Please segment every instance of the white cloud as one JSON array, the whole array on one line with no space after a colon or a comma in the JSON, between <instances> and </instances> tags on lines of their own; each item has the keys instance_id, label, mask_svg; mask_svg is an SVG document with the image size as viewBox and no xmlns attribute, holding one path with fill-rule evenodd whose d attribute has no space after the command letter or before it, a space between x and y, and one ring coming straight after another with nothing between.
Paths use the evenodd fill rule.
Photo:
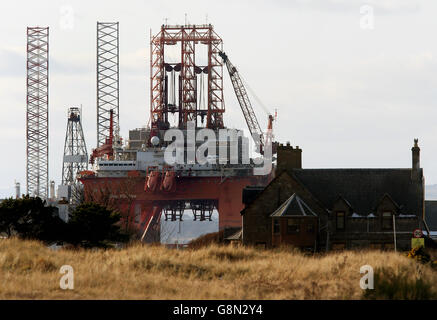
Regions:
<instances>
[{"instance_id":1,"label":"white cloud","mask_svg":"<svg viewBox=\"0 0 437 320\"><path fill-rule=\"evenodd\" d=\"M2 77L6 77L23 76L26 71L26 66L22 63L26 60L25 54L16 49L6 48L0 48L0 73Z\"/></svg>"}]
</instances>

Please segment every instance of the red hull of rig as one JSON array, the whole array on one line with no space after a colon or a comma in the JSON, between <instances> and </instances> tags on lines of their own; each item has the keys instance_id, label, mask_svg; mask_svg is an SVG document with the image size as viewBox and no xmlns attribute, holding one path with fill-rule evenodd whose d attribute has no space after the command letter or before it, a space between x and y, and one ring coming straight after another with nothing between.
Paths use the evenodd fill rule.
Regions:
<instances>
[{"instance_id":1,"label":"red hull of rig","mask_svg":"<svg viewBox=\"0 0 437 320\"><path fill-rule=\"evenodd\" d=\"M177 205L183 202L194 202L197 209L191 208L197 220L207 220L213 209L217 209L219 218L219 230L229 227L242 227L242 221L240 212L243 208L242 197L242 189L249 185L266 185L271 177L263 176L239 177L232 177L225 179L218 177L193 177L175 178L175 189L169 192L160 190L152 191L145 191L146 177L132 176L128 178L97 178L90 175L80 179L84 185L85 197L88 201L94 201L119 210L122 214L122 225L139 234L143 240L148 242L159 241L158 232L162 212L170 220L175 220L181 218L180 214L185 209ZM174 211L163 209L173 202Z\"/></svg>"}]
</instances>

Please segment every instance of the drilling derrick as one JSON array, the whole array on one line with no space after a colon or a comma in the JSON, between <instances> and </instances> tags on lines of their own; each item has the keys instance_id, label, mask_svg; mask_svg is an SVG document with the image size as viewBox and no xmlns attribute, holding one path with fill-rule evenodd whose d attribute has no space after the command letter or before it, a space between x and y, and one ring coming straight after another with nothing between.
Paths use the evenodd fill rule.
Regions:
<instances>
[{"instance_id":1,"label":"drilling derrick","mask_svg":"<svg viewBox=\"0 0 437 320\"><path fill-rule=\"evenodd\" d=\"M185 130L188 121L194 121L198 128L202 122L204 127L212 129L219 129L224 127L223 120L223 115L225 111L223 95L223 66L219 54L222 49L222 39L214 32L213 25L172 25L162 25L159 33L151 37L150 46L150 57L151 79L150 83L151 101L151 137L157 135L157 131L168 129L171 125L169 121L169 114L178 114L176 127ZM166 61L165 56L165 47L180 45L180 61ZM202 66L196 65L196 48L199 44L207 47L207 65ZM206 105L202 105L202 99L207 96ZM204 76L208 77L204 85Z\"/></svg>"},{"instance_id":2,"label":"drilling derrick","mask_svg":"<svg viewBox=\"0 0 437 320\"><path fill-rule=\"evenodd\" d=\"M27 194L43 198L47 198L49 185L48 180L48 48L49 27L27 27L27 103L26 126L27 158L27 165L26 170L27 180Z\"/></svg>"},{"instance_id":3,"label":"drilling derrick","mask_svg":"<svg viewBox=\"0 0 437 320\"><path fill-rule=\"evenodd\" d=\"M105 143L110 131L110 112L112 109L113 115L113 124L116 129L119 125L119 27L118 22L113 22L107 23L97 22L97 148Z\"/></svg>"},{"instance_id":4,"label":"drilling derrick","mask_svg":"<svg viewBox=\"0 0 437 320\"><path fill-rule=\"evenodd\" d=\"M62 174L62 185L70 186L71 190L71 198L73 203L77 202L80 198L81 192L81 187L76 179L78 173L88 169L88 156L82 127L81 116L81 109L74 107L68 108L68 115L66 135L64 147L63 165Z\"/></svg>"}]
</instances>

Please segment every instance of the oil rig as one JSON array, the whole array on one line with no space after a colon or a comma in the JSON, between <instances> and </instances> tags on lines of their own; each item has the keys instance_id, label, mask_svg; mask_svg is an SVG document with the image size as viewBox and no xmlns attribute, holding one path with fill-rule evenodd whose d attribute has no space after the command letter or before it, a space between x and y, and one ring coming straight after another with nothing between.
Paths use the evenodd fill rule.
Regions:
<instances>
[{"instance_id":1,"label":"oil rig","mask_svg":"<svg viewBox=\"0 0 437 320\"><path fill-rule=\"evenodd\" d=\"M197 135L202 129L211 129L217 136L214 148L230 150L229 138L221 139L219 131L228 130L223 119L225 108L223 89L223 70L226 65L236 96L247 124L260 154L264 154L266 143L272 142L272 115L268 116L267 134L263 133L253 110L250 100L238 71L223 51L222 40L211 25L162 25L158 33L150 36L150 118L147 126L129 131L129 138L125 144L119 134L118 101L118 23L103 23L97 22L97 85L98 91L97 110L98 141L90 156L91 169L82 171L77 175L84 188L85 200L97 202L122 212L122 223L144 242L159 242L161 216L166 220L183 220L184 210L192 210L195 221L209 221L214 210L218 211L220 230L230 227L241 227L242 189L249 185L265 186L272 180L274 170L263 175L253 174L258 164L255 160L241 161L248 149L248 138L239 133L237 141L237 163L208 154L209 162L202 164L189 159L188 150L196 150L203 142L196 139L194 145L184 144L184 163L167 164L164 152L171 142L165 137L170 129L180 129L186 141L191 127ZM165 54L168 47L180 51L177 59L171 59ZM197 61L207 61L202 66ZM198 52L205 53L200 58Z\"/></svg>"}]
</instances>

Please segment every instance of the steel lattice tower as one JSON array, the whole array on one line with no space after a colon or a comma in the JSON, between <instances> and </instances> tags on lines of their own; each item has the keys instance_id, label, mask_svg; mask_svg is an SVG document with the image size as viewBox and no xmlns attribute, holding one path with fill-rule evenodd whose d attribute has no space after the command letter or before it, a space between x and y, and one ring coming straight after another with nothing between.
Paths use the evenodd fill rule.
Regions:
<instances>
[{"instance_id":1,"label":"steel lattice tower","mask_svg":"<svg viewBox=\"0 0 437 320\"><path fill-rule=\"evenodd\" d=\"M83 132L81 118L81 110L75 106L68 109L68 115L66 135L64 147L63 165L62 174L62 185L71 185L71 193L73 202L78 199L80 195L79 192L80 187L76 179L78 173L88 169L88 156Z\"/></svg>"},{"instance_id":2,"label":"steel lattice tower","mask_svg":"<svg viewBox=\"0 0 437 320\"><path fill-rule=\"evenodd\" d=\"M49 27L27 27L27 103L26 126L27 160L26 170L27 180L27 193L30 195L38 196L44 199L48 197L48 190L49 186L48 179L48 63L48 53L49 47L48 43L49 31Z\"/></svg>"},{"instance_id":3,"label":"steel lattice tower","mask_svg":"<svg viewBox=\"0 0 437 320\"><path fill-rule=\"evenodd\" d=\"M118 129L119 121L119 33L118 22L105 23L97 22L97 146L104 144L106 139L109 135L110 119L110 110L113 110L113 115L114 127Z\"/></svg>"}]
</instances>

